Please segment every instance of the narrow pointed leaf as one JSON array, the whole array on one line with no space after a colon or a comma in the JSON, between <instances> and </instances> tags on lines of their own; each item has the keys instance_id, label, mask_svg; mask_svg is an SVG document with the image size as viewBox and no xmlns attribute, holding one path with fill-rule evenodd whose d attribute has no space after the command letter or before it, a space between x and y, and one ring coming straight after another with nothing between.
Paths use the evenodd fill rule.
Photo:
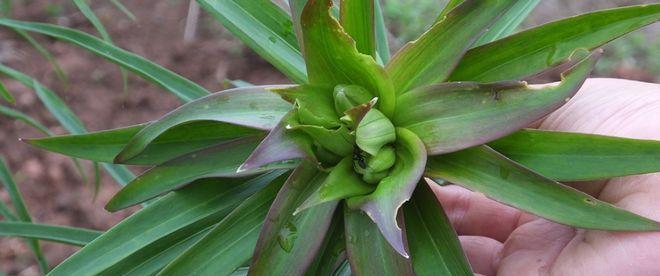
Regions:
<instances>
[{"instance_id":1,"label":"narrow pointed leaf","mask_svg":"<svg viewBox=\"0 0 660 276\"><path fill-rule=\"evenodd\" d=\"M351 272L355 275L362 276L372 275L387 276L401 276L414 275L410 260L402 256L396 251L391 246L382 234L379 229L368 216L359 210L350 210L350 208L345 208L344 214L347 255L350 263Z\"/></svg>"},{"instance_id":2,"label":"narrow pointed leaf","mask_svg":"<svg viewBox=\"0 0 660 276\"><path fill-rule=\"evenodd\" d=\"M213 94L182 106L167 114L158 120L151 123L137 133L115 159L116 163L122 163L138 156L159 136L171 128L179 125L195 121L217 121L256 129L269 130L273 128L285 113L291 109L291 105L267 89L275 88L280 86L266 86L262 87L236 88Z\"/></svg>"},{"instance_id":3,"label":"narrow pointed leaf","mask_svg":"<svg viewBox=\"0 0 660 276\"><path fill-rule=\"evenodd\" d=\"M356 173L353 167L353 161L352 157L346 157L335 166L317 190L316 190L297 208L296 213L298 213L306 209L326 202L335 201L351 197L369 194L375 189L375 187L364 182Z\"/></svg>"},{"instance_id":4,"label":"narrow pointed leaf","mask_svg":"<svg viewBox=\"0 0 660 276\"><path fill-rule=\"evenodd\" d=\"M397 222L397 215L400 208L409 199L413 192L424 171L424 167L427 157L424 145L420 139L412 132L403 128L397 128L397 138L396 149L397 161L387 177L380 181L375 191L368 195L360 197L355 197L348 200L349 206L353 209L361 209L373 220L383 234L385 238L401 256L409 257L405 247L403 232Z\"/></svg>"},{"instance_id":5,"label":"narrow pointed leaf","mask_svg":"<svg viewBox=\"0 0 660 276\"><path fill-rule=\"evenodd\" d=\"M473 46L479 46L502 38L511 34L525 19L540 2L540 0L522 0L517 2L490 27L479 39Z\"/></svg>"},{"instance_id":6,"label":"narrow pointed leaf","mask_svg":"<svg viewBox=\"0 0 660 276\"><path fill-rule=\"evenodd\" d=\"M301 84L307 82L305 64L297 42L291 19L282 9L270 0L252 0L248 1L238 0L197 0L201 7L209 13L237 37L265 59L295 82Z\"/></svg>"},{"instance_id":7,"label":"narrow pointed leaf","mask_svg":"<svg viewBox=\"0 0 660 276\"><path fill-rule=\"evenodd\" d=\"M169 129L152 141L141 154L127 162L128 164L141 165L156 165L172 159L178 156L242 137L263 135L262 131L220 122L206 121L194 121L189 123L178 125ZM70 156L94 161L111 163L119 152L126 146L134 135L144 128L147 124L142 124L122 128L77 135L58 136L34 139L24 139L22 140L33 146ZM0 113L2 113L2 107L0 107Z\"/></svg>"},{"instance_id":8,"label":"narrow pointed leaf","mask_svg":"<svg viewBox=\"0 0 660 276\"><path fill-rule=\"evenodd\" d=\"M51 275L91 275L99 273L121 262L130 262L130 258L144 248L168 246L195 234L220 221L243 201L279 176L283 172L275 172L248 180L242 179L207 179L199 181L193 185L165 196L118 224L52 270ZM140 256L144 258L149 256Z\"/></svg>"},{"instance_id":9,"label":"narrow pointed leaf","mask_svg":"<svg viewBox=\"0 0 660 276\"><path fill-rule=\"evenodd\" d=\"M450 77L449 81L468 81L491 82L505 80L518 79L537 74L564 62L578 49L592 50L612 40L644 26L660 20L660 4L650 4L605 10L585 14L553 22L531 29L516 34L473 49L467 52Z\"/></svg>"},{"instance_id":10,"label":"narrow pointed leaf","mask_svg":"<svg viewBox=\"0 0 660 276\"><path fill-rule=\"evenodd\" d=\"M660 171L660 141L642 140L587 134L549 131L530 129L525 129L489 143L492 148L520 164L556 181L577 181L605 179L629 175L650 173Z\"/></svg>"},{"instance_id":11,"label":"narrow pointed leaf","mask_svg":"<svg viewBox=\"0 0 660 276\"><path fill-rule=\"evenodd\" d=\"M113 276L117 275L128 276L132 276L155 275L171 262L183 253L207 234L213 226L210 226L205 229L192 233L188 236L184 237L179 237L169 240L169 243L157 243L146 247L134 253L130 256L115 264L97 275L102 276Z\"/></svg>"},{"instance_id":12,"label":"narrow pointed leaf","mask_svg":"<svg viewBox=\"0 0 660 276\"><path fill-rule=\"evenodd\" d=\"M160 272L160 275L228 275L245 263L250 260L267 213L271 204L285 180L281 177L282 181L275 181L246 200L226 217L199 241Z\"/></svg>"},{"instance_id":13,"label":"narrow pointed leaf","mask_svg":"<svg viewBox=\"0 0 660 276\"><path fill-rule=\"evenodd\" d=\"M100 39L86 33L72 29L50 24L26 22L4 18L0 18L0 25L46 35L69 42L102 57L123 67L133 72L147 80L159 85L172 93L184 101L190 101L204 96L209 93L206 89L183 77L137 55L117 47Z\"/></svg>"},{"instance_id":14,"label":"narrow pointed leaf","mask_svg":"<svg viewBox=\"0 0 660 276\"><path fill-rule=\"evenodd\" d=\"M114 196L106 206L108 211L117 211L145 201L188 184L194 180L211 177L237 177L254 174L278 168L290 168L296 163L286 163L276 164L256 170L247 170L237 174L238 168L259 142L253 138L242 138L237 140L188 154L162 164L147 171L131 182Z\"/></svg>"},{"instance_id":15,"label":"narrow pointed leaf","mask_svg":"<svg viewBox=\"0 0 660 276\"><path fill-rule=\"evenodd\" d=\"M376 45L376 49L378 56L383 64L387 64L389 61L391 56L388 37L389 33L384 21L383 10L381 6L380 0L374 0L375 4L374 8L375 12L375 25Z\"/></svg>"},{"instance_id":16,"label":"narrow pointed leaf","mask_svg":"<svg viewBox=\"0 0 660 276\"><path fill-rule=\"evenodd\" d=\"M344 30L331 14L332 0L310 0L302 13L302 20L304 42L306 46L305 57L310 83L318 85L328 85L333 87L339 84L352 84L361 86L379 98L379 109L388 116L392 115L395 103L393 85L382 67L376 63L373 57L362 54L358 51L353 40Z\"/></svg>"},{"instance_id":17,"label":"narrow pointed leaf","mask_svg":"<svg viewBox=\"0 0 660 276\"><path fill-rule=\"evenodd\" d=\"M313 158L313 154L309 137L300 132L289 129L297 120L297 115L295 111L290 111L267 136L261 142L238 169L240 171L257 169L273 163L306 158Z\"/></svg>"},{"instance_id":18,"label":"narrow pointed leaf","mask_svg":"<svg viewBox=\"0 0 660 276\"><path fill-rule=\"evenodd\" d=\"M325 238L324 243L317 256L314 262L306 272L305 275L309 276L324 275L335 275L334 273L346 260L346 254L345 229L343 220L344 214L340 204L336 210L328 233Z\"/></svg>"},{"instance_id":19,"label":"narrow pointed leaf","mask_svg":"<svg viewBox=\"0 0 660 276\"><path fill-rule=\"evenodd\" d=\"M71 133L78 134L86 133L86 129L78 117L73 112L55 92L43 86L39 82L27 75L13 69L0 64L0 73L4 74L18 81L24 85L34 90L41 101L51 113L65 129ZM121 185L123 185L134 178L134 176L129 170L124 167L110 164L102 164L105 170Z\"/></svg>"},{"instance_id":20,"label":"narrow pointed leaf","mask_svg":"<svg viewBox=\"0 0 660 276\"><path fill-rule=\"evenodd\" d=\"M13 236L43 240L79 246L84 246L103 233L102 232L79 228L75 228L53 225L37 224L29 222L22 222L0 221L0 236Z\"/></svg>"},{"instance_id":21,"label":"narrow pointed leaf","mask_svg":"<svg viewBox=\"0 0 660 276\"><path fill-rule=\"evenodd\" d=\"M544 177L510 160L486 146L481 146L450 154L430 157L426 175L433 178L440 178L450 182L484 194L493 199L525 211L559 223L580 228L619 231L649 231L660 230L660 223L645 218L614 206L574 189Z\"/></svg>"},{"instance_id":22,"label":"narrow pointed leaf","mask_svg":"<svg viewBox=\"0 0 660 276\"><path fill-rule=\"evenodd\" d=\"M461 59L463 55L488 27L501 15L514 5L515 1L499 0L467 0L455 8L443 19L433 26L419 38L403 47L392 59L386 68L389 75L394 83L397 94L402 94L413 88L437 83L444 82Z\"/></svg>"},{"instance_id":23,"label":"narrow pointed leaf","mask_svg":"<svg viewBox=\"0 0 660 276\"><path fill-rule=\"evenodd\" d=\"M13 104L16 102L15 99L11 93L10 93L2 82L0 82L0 96L7 102L11 104Z\"/></svg>"},{"instance_id":24,"label":"narrow pointed leaf","mask_svg":"<svg viewBox=\"0 0 660 276\"><path fill-rule=\"evenodd\" d=\"M362 0L358 1L352 0L341 0L340 5L340 18L341 24L347 34L355 41L357 50L363 54L369 55L376 59L376 42L374 0Z\"/></svg>"},{"instance_id":25,"label":"narrow pointed leaf","mask_svg":"<svg viewBox=\"0 0 660 276\"><path fill-rule=\"evenodd\" d=\"M61 67L57 60L50 51L40 44L40 43L24 30L16 28L12 28L16 33L24 39L44 58L50 63L57 77L66 84L67 84L69 80L67 74Z\"/></svg>"},{"instance_id":26,"label":"narrow pointed leaf","mask_svg":"<svg viewBox=\"0 0 660 276\"><path fill-rule=\"evenodd\" d=\"M131 20L133 21L137 21L137 19L135 15L118 0L110 0L111 3L127 17Z\"/></svg>"},{"instance_id":27,"label":"narrow pointed leaf","mask_svg":"<svg viewBox=\"0 0 660 276\"><path fill-rule=\"evenodd\" d=\"M469 82L446 83L419 88L405 94L399 98L400 107L394 120L395 124L409 129L417 134L424 142L430 155L452 152L488 142L506 135L528 125L555 110L564 104L577 92L595 64L599 54L593 53L563 75L561 83L535 86L528 86L523 82L509 82L489 84L480 84Z\"/></svg>"},{"instance_id":28,"label":"narrow pointed leaf","mask_svg":"<svg viewBox=\"0 0 660 276\"><path fill-rule=\"evenodd\" d=\"M14 208L18 222L32 223L32 219L19 189L4 159L0 155L0 182L4 186ZM30 249L34 254L40 269L43 274L48 273L49 267L47 261L42 252L41 248L37 239L27 239L26 241ZM11 219L11 217L5 217L5 219Z\"/></svg>"},{"instance_id":29,"label":"narrow pointed leaf","mask_svg":"<svg viewBox=\"0 0 660 276\"><path fill-rule=\"evenodd\" d=\"M318 205L294 216L293 212L303 201L307 196L319 186L326 177L325 173L319 172L315 166L305 162L295 170L279 192L266 217L266 221L259 236L249 273L251 275L302 275L312 263L323 242L330 225L337 203L333 202Z\"/></svg>"},{"instance_id":30,"label":"narrow pointed leaf","mask_svg":"<svg viewBox=\"0 0 660 276\"><path fill-rule=\"evenodd\" d=\"M20 111L10 108L4 106L0 106L0 114L1 114L10 118L21 121L26 124L47 135L51 134L47 127L35 119Z\"/></svg>"},{"instance_id":31,"label":"narrow pointed leaf","mask_svg":"<svg viewBox=\"0 0 660 276\"><path fill-rule=\"evenodd\" d=\"M430 275L457 275L472 276L473 272L462 248L457 235L451 224L440 203L433 192L425 181L421 181L418 185L410 202L404 205L404 214L406 229L413 267L416 275L421 276Z\"/></svg>"}]
</instances>

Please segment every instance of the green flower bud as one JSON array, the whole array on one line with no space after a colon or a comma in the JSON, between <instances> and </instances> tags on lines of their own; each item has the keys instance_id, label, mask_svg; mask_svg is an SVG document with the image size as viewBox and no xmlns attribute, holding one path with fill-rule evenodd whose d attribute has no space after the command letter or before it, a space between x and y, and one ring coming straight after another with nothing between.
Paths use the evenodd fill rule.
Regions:
<instances>
[{"instance_id":1,"label":"green flower bud","mask_svg":"<svg viewBox=\"0 0 660 276\"><path fill-rule=\"evenodd\" d=\"M396 158L395 149L391 146L386 146L381 148L379 152L374 156L373 156L367 160L367 164L368 170L375 172L381 172L390 169L394 165Z\"/></svg>"}]
</instances>

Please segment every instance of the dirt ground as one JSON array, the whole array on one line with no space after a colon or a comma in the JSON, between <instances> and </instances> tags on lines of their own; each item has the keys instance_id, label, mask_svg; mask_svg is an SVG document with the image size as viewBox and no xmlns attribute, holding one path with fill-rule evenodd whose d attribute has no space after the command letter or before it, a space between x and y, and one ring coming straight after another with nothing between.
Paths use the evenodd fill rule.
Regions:
<instances>
[{"instance_id":1,"label":"dirt ground","mask_svg":"<svg viewBox=\"0 0 660 276\"><path fill-rule=\"evenodd\" d=\"M138 22L133 22L106 1L94 1L93 9L104 23L116 44L156 62L202 85L211 91L221 90L224 79L241 79L258 84L287 82L284 77L251 51L235 40L203 11L196 39L188 44L183 44L183 33L189 1L163 1L123 1L136 16ZM68 44L43 37L36 36L55 56L69 76L69 85L59 80L48 63L17 35L6 29L0 29L0 62L35 77L62 97L91 131L119 127L152 120L181 104L176 98L162 89L135 77L129 77L129 90L124 93L119 72L116 66ZM108 175L104 175L98 199L92 200L92 184L83 182L69 158L35 149L19 141L19 137L41 137L39 133L27 126L0 116L0 153L8 162L15 174L34 220L38 222L106 230L135 210L130 210L112 214L103 209L104 205L119 188ZM33 0L16 6L12 16L17 19L54 23L83 30L95 34L93 28L69 1L51 1ZM39 275L38 269L29 250L21 239L0 238L0 270L10 275ZM31 90L7 78L0 78L17 98L16 108L39 120L57 134L67 133L46 110ZM44 242L44 251L52 267L76 251L73 247ZM614 76L650 80L648 74L624 70ZM8 202L8 195L0 188L0 198ZM86 163L88 174L92 173L90 165Z\"/></svg>"}]
</instances>

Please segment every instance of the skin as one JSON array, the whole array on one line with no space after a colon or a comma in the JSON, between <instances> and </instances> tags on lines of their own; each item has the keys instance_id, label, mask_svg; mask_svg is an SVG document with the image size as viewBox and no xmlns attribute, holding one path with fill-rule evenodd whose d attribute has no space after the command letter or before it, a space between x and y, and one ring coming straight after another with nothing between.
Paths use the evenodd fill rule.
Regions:
<instances>
[{"instance_id":1,"label":"skin","mask_svg":"<svg viewBox=\"0 0 660 276\"><path fill-rule=\"evenodd\" d=\"M660 275L660 232L631 233L588 230L577 229L548 221L522 212L456 186L443 187L431 185L449 216L460 237L461 242L476 274L488 275ZM564 106L540 122L539 128L544 129L599 134L644 139L660 140L660 85L619 79L589 79L575 97ZM594 182L569 184L600 199L646 217L660 221L660 173L617 178Z\"/></svg>"}]
</instances>

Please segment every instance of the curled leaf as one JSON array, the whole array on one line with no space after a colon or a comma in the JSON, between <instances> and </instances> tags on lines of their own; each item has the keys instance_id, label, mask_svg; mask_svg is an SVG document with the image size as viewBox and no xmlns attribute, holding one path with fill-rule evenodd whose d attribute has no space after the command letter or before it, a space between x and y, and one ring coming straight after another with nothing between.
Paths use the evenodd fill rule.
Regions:
<instances>
[{"instance_id":1,"label":"curled leaf","mask_svg":"<svg viewBox=\"0 0 660 276\"><path fill-rule=\"evenodd\" d=\"M357 126L356 133L356 142L359 147L366 152L372 155L376 155L383 146L393 142L396 140L396 134L395 127L385 115L376 109L370 109Z\"/></svg>"}]
</instances>

